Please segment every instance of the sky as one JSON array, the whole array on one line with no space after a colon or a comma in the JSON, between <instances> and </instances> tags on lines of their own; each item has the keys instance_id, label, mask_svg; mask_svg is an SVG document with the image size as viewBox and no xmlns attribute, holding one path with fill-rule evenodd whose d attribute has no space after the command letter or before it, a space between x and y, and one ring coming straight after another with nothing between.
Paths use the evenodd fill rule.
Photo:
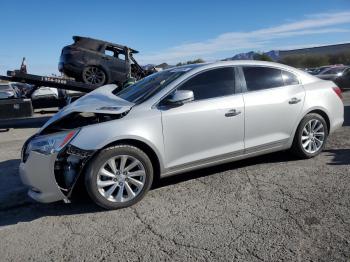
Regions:
<instances>
[{"instance_id":1,"label":"sky","mask_svg":"<svg viewBox=\"0 0 350 262\"><path fill-rule=\"evenodd\" d=\"M125 45L140 51L135 57L142 64L167 62L173 64L199 58L209 61L213 61L229 57L241 52L254 51L262 52L274 49L281 50L350 42L350 0L295 0L291 1L275 0L235 0L210 0L175 1L153 0L144 1L138 0L127 1L67 0L56 1L24 0L8 1L0 0L1 13L0 60L0 74L5 74L7 70L19 69L22 57L26 56L29 73L50 75L57 72L57 66L61 50L65 45L71 44L73 35L87 36Z\"/></svg>"}]
</instances>

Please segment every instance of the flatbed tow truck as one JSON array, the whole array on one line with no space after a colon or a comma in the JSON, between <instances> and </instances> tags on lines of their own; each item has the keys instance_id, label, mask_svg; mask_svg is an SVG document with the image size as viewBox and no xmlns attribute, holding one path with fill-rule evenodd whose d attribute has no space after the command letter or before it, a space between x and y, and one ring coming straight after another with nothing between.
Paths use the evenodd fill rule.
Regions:
<instances>
[{"instance_id":1,"label":"flatbed tow truck","mask_svg":"<svg viewBox=\"0 0 350 262\"><path fill-rule=\"evenodd\" d=\"M146 76L156 71L154 70L144 70L137 62L133 56L137 51L128 47L99 40L85 37L73 36L74 44L64 47L62 50L59 66L63 68L65 63L69 64L75 62L80 61L80 56L73 58L71 54L68 62L65 53L79 50L83 57L87 60L112 61L117 65L124 64L126 68L123 72L119 72L119 76L122 75L119 80L115 77L110 79L109 83L118 83L121 88L125 87ZM84 77L74 76L64 71L59 70L72 78L44 76L28 74L24 62L25 58L23 58L21 70L8 71L6 76L0 75L0 80L12 82L24 83L33 85L35 89L42 87L51 87L59 89L59 96L64 102L61 106L70 103L75 99L95 89L100 86L84 80ZM20 118L29 118L33 116L33 109L32 100L27 98L18 98L14 99L4 99L0 100L0 129L7 120L12 120L12 124L14 119L18 122ZM105 50L113 51L115 56L109 56L104 53ZM119 59L118 54L124 54L125 60ZM94 67L87 63L86 68ZM67 92L69 90L78 92Z\"/></svg>"},{"instance_id":2,"label":"flatbed tow truck","mask_svg":"<svg viewBox=\"0 0 350 262\"><path fill-rule=\"evenodd\" d=\"M87 93L95 89L97 87L93 85L64 78L47 76L42 76L24 73L19 70L15 70L13 71L7 71L7 76L1 76L0 74L0 79L12 82L17 82L31 84L38 87L42 86L51 87L67 90L76 91Z\"/></svg>"},{"instance_id":3,"label":"flatbed tow truck","mask_svg":"<svg viewBox=\"0 0 350 262\"><path fill-rule=\"evenodd\" d=\"M22 72L19 70L15 70L13 71L7 71L7 76L0 75L0 79L11 82L15 82L31 84L34 88L38 88L42 86L55 88L63 90L78 91L78 97L95 89L96 89L96 86L87 83L79 82L69 79L57 77L35 75ZM6 129L14 127L14 120L16 120L16 126L25 120L33 118L33 108L32 104L31 99L25 98L17 98L15 99L6 99L0 100L0 129Z\"/></svg>"}]
</instances>

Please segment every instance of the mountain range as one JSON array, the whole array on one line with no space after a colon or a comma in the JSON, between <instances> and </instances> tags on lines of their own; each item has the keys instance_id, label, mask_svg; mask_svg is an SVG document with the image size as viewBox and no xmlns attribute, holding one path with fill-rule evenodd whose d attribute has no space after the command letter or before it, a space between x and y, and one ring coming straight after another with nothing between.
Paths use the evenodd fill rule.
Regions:
<instances>
[{"instance_id":1,"label":"mountain range","mask_svg":"<svg viewBox=\"0 0 350 262\"><path fill-rule=\"evenodd\" d=\"M261 53L260 53L252 51L244 53L240 53L228 58L223 59L224 61L233 60L253 60L255 56L259 54L263 54L268 56L274 61L278 61L280 58L279 50L270 50L272 51Z\"/></svg>"}]
</instances>

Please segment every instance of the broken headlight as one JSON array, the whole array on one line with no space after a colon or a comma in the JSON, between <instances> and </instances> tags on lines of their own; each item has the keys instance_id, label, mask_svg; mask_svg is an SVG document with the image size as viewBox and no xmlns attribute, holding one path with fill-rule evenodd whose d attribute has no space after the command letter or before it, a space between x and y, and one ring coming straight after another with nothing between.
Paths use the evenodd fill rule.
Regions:
<instances>
[{"instance_id":1,"label":"broken headlight","mask_svg":"<svg viewBox=\"0 0 350 262\"><path fill-rule=\"evenodd\" d=\"M79 131L79 129L68 131L63 132L55 133L48 135L35 137L28 143L25 154L28 155L30 151L34 151L39 152L45 154L51 154L57 152L58 152L64 147L76 136Z\"/></svg>"}]
</instances>

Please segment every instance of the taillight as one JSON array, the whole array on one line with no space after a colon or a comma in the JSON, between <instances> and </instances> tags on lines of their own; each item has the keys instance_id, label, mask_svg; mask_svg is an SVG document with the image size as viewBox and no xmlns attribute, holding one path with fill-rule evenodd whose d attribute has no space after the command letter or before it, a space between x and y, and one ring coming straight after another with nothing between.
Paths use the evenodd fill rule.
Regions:
<instances>
[{"instance_id":1,"label":"taillight","mask_svg":"<svg viewBox=\"0 0 350 262\"><path fill-rule=\"evenodd\" d=\"M342 101L343 98L341 89L338 87L334 87L332 88L334 92L338 95L338 96Z\"/></svg>"}]
</instances>

